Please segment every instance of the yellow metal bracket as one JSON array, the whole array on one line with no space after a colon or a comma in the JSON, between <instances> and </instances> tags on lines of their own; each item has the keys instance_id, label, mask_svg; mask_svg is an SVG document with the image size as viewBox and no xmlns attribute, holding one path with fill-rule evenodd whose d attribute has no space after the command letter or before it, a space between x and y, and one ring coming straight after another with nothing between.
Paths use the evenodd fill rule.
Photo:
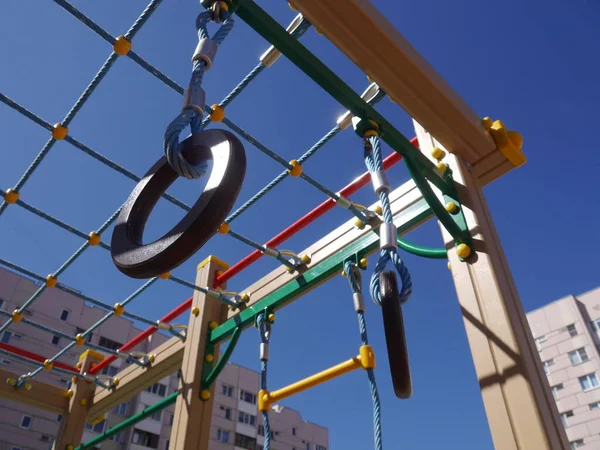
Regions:
<instances>
[{"instance_id":1,"label":"yellow metal bracket","mask_svg":"<svg viewBox=\"0 0 600 450\"><path fill-rule=\"evenodd\" d=\"M508 129L504 126L503 122L499 120L493 121L489 117L483 118L483 125L489 132L499 150L510 162L514 167L518 167L526 163L527 159L522 151L523 139L520 133Z\"/></svg>"},{"instance_id":2,"label":"yellow metal bracket","mask_svg":"<svg viewBox=\"0 0 600 450\"><path fill-rule=\"evenodd\" d=\"M368 345L364 345L359 348L359 355L332 367L275 391L270 392L267 390L260 390L258 394L258 409L261 411L268 411L273 404L283 399L318 385L359 368L367 369L371 369L375 368L375 356L372 347Z\"/></svg>"}]
</instances>

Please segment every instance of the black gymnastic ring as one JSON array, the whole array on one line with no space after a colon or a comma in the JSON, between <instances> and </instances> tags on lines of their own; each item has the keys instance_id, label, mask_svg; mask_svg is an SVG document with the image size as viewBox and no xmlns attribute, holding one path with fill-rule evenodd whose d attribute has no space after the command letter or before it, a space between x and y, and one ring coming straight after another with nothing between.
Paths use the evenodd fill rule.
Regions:
<instances>
[{"instance_id":1,"label":"black gymnastic ring","mask_svg":"<svg viewBox=\"0 0 600 450\"><path fill-rule=\"evenodd\" d=\"M403 399L407 399L411 397L412 393L412 385L408 353L405 330L402 311L399 299L399 291L395 272L391 271L384 271L379 275L380 287L380 294L384 328L389 363L393 387L397 397Z\"/></svg>"},{"instance_id":2,"label":"black gymnastic ring","mask_svg":"<svg viewBox=\"0 0 600 450\"><path fill-rule=\"evenodd\" d=\"M150 278L170 271L185 262L213 236L235 203L245 177L246 159L244 147L235 135L225 130L211 129L194 134L181 143L182 153L186 160L195 165L212 159L213 167L204 190L185 217L163 236L151 243L143 244L143 234L146 223L154 207L163 194L178 177L164 156L156 162L137 185L123 206L119 215L112 235L111 248L112 259L118 270L132 278Z\"/></svg>"}]
</instances>

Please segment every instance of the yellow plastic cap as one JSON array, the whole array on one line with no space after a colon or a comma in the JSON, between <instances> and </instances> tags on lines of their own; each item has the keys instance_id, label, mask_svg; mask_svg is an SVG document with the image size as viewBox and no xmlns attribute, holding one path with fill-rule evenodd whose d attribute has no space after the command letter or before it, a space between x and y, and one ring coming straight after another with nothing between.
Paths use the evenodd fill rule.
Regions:
<instances>
[{"instance_id":1,"label":"yellow plastic cap","mask_svg":"<svg viewBox=\"0 0 600 450\"><path fill-rule=\"evenodd\" d=\"M311 263L311 257L309 255L305 254L306 255L302 255L301 258L300 258L303 263L307 265Z\"/></svg>"},{"instance_id":2,"label":"yellow plastic cap","mask_svg":"<svg viewBox=\"0 0 600 450\"><path fill-rule=\"evenodd\" d=\"M208 325L209 329L212 330L216 329L218 327L218 323L215 321L211 321Z\"/></svg>"},{"instance_id":3,"label":"yellow plastic cap","mask_svg":"<svg viewBox=\"0 0 600 450\"><path fill-rule=\"evenodd\" d=\"M80 400L80 405L82 406L86 406L88 404L88 400L85 398L84 398Z\"/></svg>"},{"instance_id":4,"label":"yellow plastic cap","mask_svg":"<svg viewBox=\"0 0 600 450\"><path fill-rule=\"evenodd\" d=\"M222 122L225 117L225 112L223 108L217 104L215 104L210 107L214 110L213 111L209 117L214 122Z\"/></svg>"},{"instance_id":5,"label":"yellow plastic cap","mask_svg":"<svg viewBox=\"0 0 600 450\"><path fill-rule=\"evenodd\" d=\"M192 315L196 316L196 317L198 316L200 311L198 307L193 307L191 311Z\"/></svg>"},{"instance_id":6,"label":"yellow plastic cap","mask_svg":"<svg viewBox=\"0 0 600 450\"><path fill-rule=\"evenodd\" d=\"M71 389L70 389L66 391L65 394L66 397L69 398L73 397L74 393L75 392Z\"/></svg>"},{"instance_id":7,"label":"yellow plastic cap","mask_svg":"<svg viewBox=\"0 0 600 450\"><path fill-rule=\"evenodd\" d=\"M241 300L246 303L248 303L250 300L250 295L247 293L245 293L241 295Z\"/></svg>"},{"instance_id":8,"label":"yellow plastic cap","mask_svg":"<svg viewBox=\"0 0 600 450\"><path fill-rule=\"evenodd\" d=\"M20 323L23 318L23 313L21 313L17 310L14 310L11 315L13 323Z\"/></svg>"},{"instance_id":9,"label":"yellow plastic cap","mask_svg":"<svg viewBox=\"0 0 600 450\"><path fill-rule=\"evenodd\" d=\"M159 275L159 279L160 278L165 280L170 278L171 274L171 272L169 271L164 273L163 273Z\"/></svg>"},{"instance_id":10,"label":"yellow plastic cap","mask_svg":"<svg viewBox=\"0 0 600 450\"><path fill-rule=\"evenodd\" d=\"M81 333L80 333L75 336L75 344L78 346L83 346L85 342L85 338L83 337Z\"/></svg>"},{"instance_id":11,"label":"yellow plastic cap","mask_svg":"<svg viewBox=\"0 0 600 450\"><path fill-rule=\"evenodd\" d=\"M113 50L120 56L124 56L128 54L132 47L132 43L123 36L118 36L113 46Z\"/></svg>"},{"instance_id":12,"label":"yellow plastic cap","mask_svg":"<svg viewBox=\"0 0 600 450\"><path fill-rule=\"evenodd\" d=\"M270 323L274 323L275 321L275 315L276 314L273 313L269 314L267 318Z\"/></svg>"},{"instance_id":13,"label":"yellow plastic cap","mask_svg":"<svg viewBox=\"0 0 600 450\"><path fill-rule=\"evenodd\" d=\"M447 266L448 270L451 270L451 263L449 262L448 261Z\"/></svg>"},{"instance_id":14,"label":"yellow plastic cap","mask_svg":"<svg viewBox=\"0 0 600 450\"><path fill-rule=\"evenodd\" d=\"M4 201L8 204L12 204L16 203L19 198L20 194L16 191L11 188L6 191L4 195Z\"/></svg>"},{"instance_id":15,"label":"yellow plastic cap","mask_svg":"<svg viewBox=\"0 0 600 450\"><path fill-rule=\"evenodd\" d=\"M359 352L360 362L363 369L369 369L369 368L373 369L376 367L374 351L370 345L364 345L360 347Z\"/></svg>"},{"instance_id":16,"label":"yellow plastic cap","mask_svg":"<svg viewBox=\"0 0 600 450\"><path fill-rule=\"evenodd\" d=\"M434 147L432 151L431 152L431 156L435 159L439 161L443 159L446 155L446 152L438 147Z\"/></svg>"},{"instance_id":17,"label":"yellow plastic cap","mask_svg":"<svg viewBox=\"0 0 600 450\"><path fill-rule=\"evenodd\" d=\"M219 226L218 230L217 230L219 234L224 234L222 235L229 233L230 229L230 225L228 223L224 222Z\"/></svg>"},{"instance_id":18,"label":"yellow plastic cap","mask_svg":"<svg viewBox=\"0 0 600 450\"><path fill-rule=\"evenodd\" d=\"M52 133L52 137L57 140L62 140L67 136L68 132L68 128L63 126L61 123L56 123L53 127Z\"/></svg>"},{"instance_id":19,"label":"yellow plastic cap","mask_svg":"<svg viewBox=\"0 0 600 450\"><path fill-rule=\"evenodd\" d=\"M482 119L482 124L486 130L488 130L492 127L493 121L490 117L486 117Z\"/></svg>"},{"instance_id":20,"label":"yellow plastic cap","mask_svg":"<svg viewBox=\"0 0 600 450\"><path fill-rule=\"evenodd\" d=\"M364 229L365 225L366 224L362 221L363 220L357 219L354 221L354 225L359 229Z\"/></svg>"},{"instance_id":21,"label":"yellow plastic cap","mask_svg":"<svg viewBox=\"0 0 600 450\"><path fill-rule=\"evenodd\" d=\"M215 359L214 358L212 354L207 354L205 357L205 361L210 363L211 362Z\"/></svg>"},{"instance_id":22,"label":"yellow plastic cap","mask_svg":"<svg viewBox=\"0 0 600 450\"><path fill-rule=\"evenodd\" d=\"M120 379L116 377L113 377L111 381L112 382L112 386L117 387L119 384L120 383Z\"/></svg>"},{"instance_id":23,"label":"yellow plastic cap","mask_svg":"<svg viewBox=\"0 0 600 450\"><path fill-rule=\"evenodd\" d=\"M74 450L74 446L70 444L66 446L65 449L66 450Z\"/></svg>"},{"instance_id":24,"label":"yellow plastic cap","mask_svg":"<svg viewBox=\"0 0 600 450\"><path fill-rule=\"evenodd\" d=\"M208 400L210 397L211 396L210 391L206 390L202 390L200 396L202 400Z\"/></svg>"},{"instance_id":25,"label":"yellow plastic cap","mask_svg":"<svg viewBox=\"0 0 600 450\"><path fill-rule=\"evenodd\" d=\"M374 136L378 137L379 136L379 132L377 130L373 130L373 129L371 130L366 130L363 135L363 137L370 137Z\"/></svg>"},{"instance_id":26,"label":"yellow plastic cap","mask_svg":"<svg viewBox=\"0 0 600 450\"><path fill-rule=\"evenodd\" d=\"M376 205L373 210L377 215L381 215L383 213L383 209L381 205Z\"/></svg>"},{"instance_id":27,"label":"yellow plastic cap","mask_svg":"<svg viewBox=\"0 0 600 450\"><path fill-rule=\"evenodd\" d=\"M78 380L79 379L75 376L74 375L71 379L72 384L77 384Z\"/></svg>"},{"instance_id":28,"label":"yellow plastic cap","mask_svg":"<svg viewBox=\"0 0 600 450\"><path fill-rule=\"evenodd\" d=\"M359 262L359 266L362 268L366 268L368 265L368 259L366 258L362 258Z\"/></svg>"},{"instance_id":29,"label":"yellow plastic cap","mask_svg":"<svg viewBox=\"0 0 600 450\"><path fill-rule=\"evenodd\" d=\"M115 316L122 316L125 311L124 306L119 303L116 303L113 308L113 309Z\"/></svg>"},{"instance_id":30,"label":"yellow plastic cap","mask_svg":"<svg viewBox=\"0 0 600 450\"><path fill-rule=\"evenodd\" d=\"M154 363L156 359L156 355L155 354L151 354L147 356L149 363Z\"/></svg>"},{"instance_id":31,"label":"yellow plastic cap","mask_svg":"<svg viewBox=\"0 0 600 450\"><path fill-rule=\"evenodd\" d=\"M471 253L471 250L469 246L463 243L460 243L456 248L456 252L459 257L465 259L469 257Z\"/></svg>"},{"instance_id":32,"label":"yellow plastic cap","mask_svg":"<svg viewBox=\"0 0 600 450\"><path fill-rule=\"evenodd\" d=\"M302 167L300 163L296 160L291 160L289 163L291 167L288 171L288 172L291 176L296 177L300 176L302 173Z\"/></svg>"},{"instance_id":33,"label":"yellow plastic cap","mask_svg":"<svg viewBox=\"0 0 600 450\"><path fill-rule=\"evenodd\" d=\"M448 165L442 162L438 162L436 166L442 173L445 173L447 170L448 169Z\"/></svg>"},{"instance_id":34,"label":"yellow plastic cap","mask_svg":"<svg viewBox=\"0 0 600 450\"><path fill-rule=\"evenodd\" d=\"M51 274L46 277L45 286L49 288L53 288L56 286L58 279L52 275Z\"/></svg>"},{"instance_id":35,"label":"yellow plastic cap","mask_svg":"<svg viewBox=\"0 0 600 450\"><path fill-rule=\"evenodd\" d=\"M96 246L100 244L101 240L101 235L99 235L95 232L93 231L89 233L88 242L90 246Z\"/></svg>"},{"instance_id":36,"label":"yellow plastic cap","mask_svg":"<svg viewBox=\"0 0 600 450\"><path fill-rule=\"evenodd\" d=\"M454 202L452 201L450 201L446 203L445 207L446 211L447 211L452 214L456 213L459 209L458 205Z\"/></svg>"}]
</instances>

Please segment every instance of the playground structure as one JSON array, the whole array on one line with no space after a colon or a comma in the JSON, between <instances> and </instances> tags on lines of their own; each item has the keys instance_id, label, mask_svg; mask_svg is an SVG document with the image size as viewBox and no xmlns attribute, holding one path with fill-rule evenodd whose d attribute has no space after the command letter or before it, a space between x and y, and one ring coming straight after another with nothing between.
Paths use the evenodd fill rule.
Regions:
<instances>
[{"instance_id":1,"label":"playground structure","mask_svg":"<svg viewBox=\"0 0 600 450\"><path fill-rule=\"evenodd\" d=\"M202 1L203 6L224 24L230 16L239 17L273 45L261 58L260 64L232 91L238 93L265 68L284 55L348 110L336 127L298 160L284 161L225 117L224 109L237 93L210 107L202 105L208 116L203 120L222 123L264 153L281 162L286 175L303 178L330 198L263 246L233 231L230 223L265 192L261 191L218 227L218 233L227 234L255 248L253 253L230 268L216 257L209 257L199 265L194 284L165 272L156 275L125 300L113 306L85 296L81 297L107 310L107 315L124 315L148 324L149 328L106 359L90 347L76 368L57 363L62 351L49 359L0 344L0 353L38 365L29 375L0 371L0 395L64 415L55 449L88 449L170 404L176 404L170 448L178 450L206 450L208 446L215 378L229 358L243 330L256 325L260 333L262 372L266 377L269 331L276 311L341 272L349 278L357 314L363 314L360 272L370 254L381 250L376 272L382 277L384 265L392 259L401 275L401 288L386 287L403 302L410 296L410 277L402 273L402 264L390 254L397 248L426 257L448 257L495 447L499 449L561 449L569 447L530 335L521 304L481 189L524 162L520 135L505 128L502 122L477 117L376 9L366 2L356 0L319 2L296 0L292 4L299 14L286 31L251 0L223 2ZM111 250L101 236L119 215L119 210L94 232L83 233L20 199L19 191L57 140L64 140L139 183L140 179L70 136L68 124L118 57L128 57L183 95L185 90L133 52L134 37L161 1L152 1L126 35L114 38L65 0L55 2L110 43L114 51L65 119L53 126L1 93L0 101L52 132L52 137L19 182L3 193L0 215L10 205L20 206L83 238L86 242L59 270L45 277L1 259L2 265L44 282L39 291L20 308L9 314L1 331L18 322L28 323L22 312L47 288L70 290L59 282L59 276L89 245ZM335 194L304 173L301 164L335 135L353 125L367 153L374 152L369 171ZM104 413L179 368L181 372L180 390L88 442L80 443L86 421L101 420ZM360 97L297 41L312 25L367 74L373 83ZM364 340L355 357L282 389L270 390L264 383L258 396L259 409L265 418L272 403L353 369L367 370L373 393L375 356L366 339L366 330L360 329ZM125 307L159 277L193 288L195 295L156 322L130 314ZM276 249L286 239L337 204L356 216L297 255ZM283 265L239 293L226 291L226 282L261 256L276 258ZM385 95L412 115L417 138L409 141L372 107ZM422 248L397 237L435 216L439 221L445 249ZM66 391L34 380L41 370L58 370L74 376L72 389ZM384 170L403 159L413 179L391 191ZM151 354L137 354L134 347L160 329L174 335ZM365 209L347 198L372 180L380 201ZM109 379L97 374L118 357L135 362ZM410 397L410 383L400 386L397 382L411 380L406 372L395 383L396 395ZM77 336L66 336L73 346L88 346L85 337L91 329ZM189 309L189 320L185 327L170 324ZM384 160L380 155L382 141L395 151ZM384 293L371 279L371 294ZM170 201L190 211L178 200L163 194ZM222 353L219 346L229 339L228 346ZM403 354L395 352L391 365Z\"/></svg>"}]
</instances>

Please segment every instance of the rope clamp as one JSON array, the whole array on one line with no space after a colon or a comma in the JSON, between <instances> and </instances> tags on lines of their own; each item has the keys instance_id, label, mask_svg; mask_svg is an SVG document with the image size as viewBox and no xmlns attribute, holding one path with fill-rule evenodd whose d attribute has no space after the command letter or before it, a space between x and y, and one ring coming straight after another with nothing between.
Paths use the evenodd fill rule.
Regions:
<instances>
[{"instance_id":1,"label":"rope clamp","mask_svg":"<svg viewBox=\"0 0 600 450\"><path fill-rule=\"evenodd\" d=\"M365 311L364 298L363 294L360 292L357 292L353 293L353 301L354 309L356 313L364 312Z\"/></svg>"},{"instance_id":2,"label":"rope clamp","mask_svg":"<svg viewBox=\"0 0 600 450\"><path fill-rule=\"evenodd\" d=\"M168 323L158 320L157 320L155 325L157 329L165 331L170 331L171 329L171 325Z\"/></svg>"},{"instance_id":3,"label":"rope clamp","mask_svg":"<svg viewBox=\"0 0 600 450\"><path fill-rule=\"evenodd\" d=\"M268 361L269 359L269 344L267 343L260 343L260 360L263 361Z\"/></svg>"},{"instance_id":4,"label":"rope clamp","mask_svg":"<svg viewBox=\"0 0 600 450\"><path fill-rule=\"evenodd\" d=\"M385 170L378 170L371 173L371 178L374 190L377 195L384 191L389 193L391 189L387 175Z\"/></svg>"},{"instance_id":5,"label":"rope clamp","mask_svg":"<svg viewBox=\"0 0 600 450\"><path fill-rule=\"evenodd\" d=\"M203 38L199 40L199 41L192 57L192 64L196 61L203 61L206 63L206 67L204 70L206 73L211 67L217 52L218 48L218 44L210 38Z\"/></svg>"},{"instance_id":6,"label":"rope clamp","mask_svg":"<svg viewBox=\"0 0 600 450\"><path fill-rule=\"evenodd\" d=\"M345 209L349 209L353 206L353 202L347 198L339 194L336 200L336 203Z\"/></svg>"},{"instance_id":7,"label":"rope clamp","mask_svg":"<svg viewBox=\"0 0 600 450\"><path fill-rule=\"evenodd\" d=\"M265 245L263 246L263 250L261 250L264 255L275 258L278 258L280 253L278 250L272 248Z\"/></svg>"},{"instance_id":8,"label":"rope clamp","mask_svg":"<svg viewBox=\"0 0 600 450\"><path fill-rule=\"evenodd\" d=\"M182 111L189 109L196 111L202 118L204 115L204 108L206 95L204 90L199 86L189 86L184 90Z\"/></svg>"},{"instance_id":9,"label":"rope clamp","mask_svg":"<svg viewBox=\"0 0 600 450\"><path fill-rule=\"evenodd\" d=\"M260 58L260 63L266 67L270 67L278 60L282 53L273 46L271 46ZM286 30L289 34L293 34L301 24L303 20L302 14L298 14L289 25Z\"/></svg>"},{"instance_id":10,"label":"rope clamp","mask_svg":"<svg viewBox=\"0 0 600 450\"><path fill-rule=\"evenodd\" d=\"M397 250L397 230L396 226L392 223L382 223L379 229L380 243L380 249Z\"/></svg>"}]
</instances>

